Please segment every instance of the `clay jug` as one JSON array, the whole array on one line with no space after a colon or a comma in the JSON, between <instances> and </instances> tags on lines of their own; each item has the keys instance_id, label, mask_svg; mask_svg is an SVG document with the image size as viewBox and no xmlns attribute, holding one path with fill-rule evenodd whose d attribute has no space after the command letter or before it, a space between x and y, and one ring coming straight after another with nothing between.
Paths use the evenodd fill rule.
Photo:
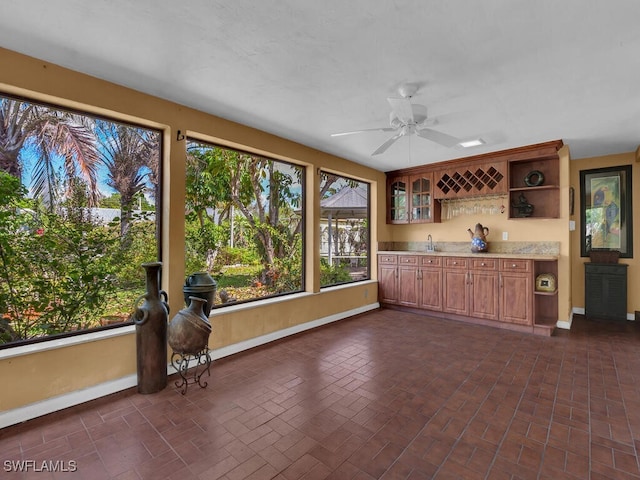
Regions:
<instances>
[{"instance_id":1,"label":"clay jug","mask_svg":"<svg viewBox=\"0 0 640 480\"><path fill-rule=\"evenodd\" d=\"M489 228L485 227L481 224L477 223L473 231L470 229L467 230L471 238L471 251L474 253L484 253L488 251L488 243L486 238L489 233Z\"/></svg>"},{"instance_id":2,"label":"clay jug","mask_svg":"<svg viewBox=\"0 0 640 480\"><path fill-rule=\"evenodd\" d=\"M138 392L144 394L155 393L165 388L167 384L167 322L169 309L166 292L159 289L159 275L162 265L161 261L141 264L146 272L146 292L138 301L145 300L135 311L132 318L136 328L137 380Z\"/></svg>"},{"instance_id":3,"label":"clay jug","mask_svg":"<svg viewBox=\"0 0 640 480\"><path fill-rule=\"evenodd\" d=\"M207 272L197 272L187 276L183 290L185 303L188 307L190 304L190 297L195 296L206 300L203 309L205 317L208 317L211 309L214 303L216 293L217 283Z\"/></svg>"},{"instance_id":4,"label":"clay jug","mask_svg":"<svg viewBox=\"0 0 640 480\"><path fill-rule=\"evenodd\" d=\"M194 296L190 296L189 306L179 311L169 324L168 331L168 342L175 353L188 354L194 355L203 350L208 346L208 341L212 328L203 310L206 299Z\"/></svg>"}]
</instances>

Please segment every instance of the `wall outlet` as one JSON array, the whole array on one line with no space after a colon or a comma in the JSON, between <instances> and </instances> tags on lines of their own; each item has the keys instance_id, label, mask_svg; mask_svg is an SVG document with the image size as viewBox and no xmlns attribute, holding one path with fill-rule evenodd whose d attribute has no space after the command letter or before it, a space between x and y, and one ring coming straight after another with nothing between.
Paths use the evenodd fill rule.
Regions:
<instances>
[{"instance_id":1,"label":"wall outlet","mask_svg":"<svg viewBox=\"0 0 640 480\"><path fill-rule=\"evenodd\" d=\"M509 234L508 236L508 232L502 232L502 240L508 240Z\"/></svg>"}]
</instances>

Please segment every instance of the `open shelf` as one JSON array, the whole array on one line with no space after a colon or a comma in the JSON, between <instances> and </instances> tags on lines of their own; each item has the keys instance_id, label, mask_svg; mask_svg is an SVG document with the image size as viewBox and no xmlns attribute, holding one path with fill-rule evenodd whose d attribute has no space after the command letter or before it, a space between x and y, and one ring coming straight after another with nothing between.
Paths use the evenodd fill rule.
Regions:
<instances>
[{"instance_id":1,"label":"open shelf","mask_svg":"<svg viewBox=\"0 0 640 480\"><path fill-rule=\"evenodd\" d=\"M559 218L560 214L559 160L557 155L549 157L515 161L509 162L509 219L530 219ZM537 172L533 179L539 174L543 179L540 185L527 186L527 178L533 172ZM522 213L520 209L516 208L516 205L528 205L532 206L532 211L526 214Z\"/></svg>"}]
</instances>

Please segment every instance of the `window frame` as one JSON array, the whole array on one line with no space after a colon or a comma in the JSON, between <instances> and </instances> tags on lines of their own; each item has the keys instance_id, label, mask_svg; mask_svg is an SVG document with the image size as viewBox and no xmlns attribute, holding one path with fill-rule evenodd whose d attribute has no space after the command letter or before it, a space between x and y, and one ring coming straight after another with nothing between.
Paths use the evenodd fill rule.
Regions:
<instances>
[{"instance_id":1,"label":"window frame","mask_svg":"<svg viewBox=\"0 0 640 480\"><path fill-rule=\"evenodd\" d=\"M301 190L299 214L300 214L300 223L301 264L300 266L301 272L299 289L246 299L238 300L224 304L215 302L211 308L211 313L228 308L244 305L253 304L257 302L285 297L306 292L306 276L307 254L306 232L307 216L307 174L308 166L291 160L284 160L272 154L253 151L237 147L233 147L214 141L207 140L200 137L196 134L188 134L185 138L187 153L191 142L206 146L223 149L254 157L259 157L268 161L279 163L286 165L293 168L300 169L300 186ZM217 292L221 291L218 284ZM184 206L186 209L186 201Z\"/></svg>"},{"instance_id":2,"label":"window frame","mask_svg":"<svg viewBox=\"0 0 640 480\"><path fill-rule=\"evenodd\" d=\"M99 108L91 105L85 105L81 107L66 105L64 98L57 99L60 103L55 101L38 99L29 95L18 94L0 90L0 97L12 100L36 105L76 115L89 117L93 119L147 130L155 132L159 136L158 167L158 195L155 199L155 237L157 254L156 258L159 262L163 257L163 248L162 235L164 223L163 215L165 170L164 166L165 146L165 134L167 127L163 127L154 122L145 123L142 119L134 120L123 114L121 118L98 112ZM51 342L52 348L60 348L66 344L81 343L86 342L81 337L74 342L66 339L86 336L88 342L95 336L107 335L119 335L115 333L109 334L110 331L128 327L129 332L134 325L133 318L115 324L103 325L90 328L65 332L0 344L0 351L10 351L15 348L19 350L24 349L30 349L32 345L39 351L48 349L47 342ZM162 288L162 278L159 278L159 287ZM27 188L30 186L22 184Z\"/></svg>"},{"instance_id":3,"label":"window frame","mask_svg":"<svg viewBox=\"0 0 640 480\"><path fill-rule=\"evenodd\" d=\"M362 278L351 278L353 279L323 285L321 280L320 290L338 286L343 286L361 282L370 281L372 277L371 274L371 267L372 263L371 256L371 200L372 182L355 178L351 176L335 172L320 168L320 174L336 176L340 179L346 182L355 182L366 187L367 199L366 205L367 213L364 219L366 222L366 244L365 248L366 254L366 275ZM320 234L320 238L318 238L319 260L322 263L322 234L322 222L323 218L321 214L318 219ZM318 199L321 203L323 198ZM320 263L318 268L322 268Z\"/></svg>"}]
</instances>

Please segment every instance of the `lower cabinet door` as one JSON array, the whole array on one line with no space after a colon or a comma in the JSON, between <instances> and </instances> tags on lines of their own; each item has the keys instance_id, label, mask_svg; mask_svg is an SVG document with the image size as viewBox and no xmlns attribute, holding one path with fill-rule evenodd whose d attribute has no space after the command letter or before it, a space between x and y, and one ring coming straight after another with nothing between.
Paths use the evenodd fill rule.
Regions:
<instances>
[{"instance_id":1,"label":"lower cabinet door","mask_svg":"<svg viewBox=\"0 0 640 480\"><path fill-rule=\"evenodd\" d=\"M398 290L397 265L389 265L381 264L378 268L379 296L379 302L394 304L398 302Z\"/></svg>"},{"instance_id":2,"label":"lower cabinet door","mask_svg":"<svg viewBox=\"0 0 640 480\"><path fill-rule=\"evenodd\" d=\"M499 277L497 272L470 272L470 279L469 290L470 316L475 317L493 320L499 320Z\"/></svg>"},{"instance_id":3,"label":"lower cabinet door","mask_svg":"<svg viewBox=\"0 0 640 480\"><path fill-rule=\"evenodd\" d=\"M398 303L405 306L416 307L418 306L418 268L415 266L398 265L398 271L399 275L398 280L399 287L398 290Z\"/></svg>"},{"instance_id":4,"label":"lower cabinet door","mask_svg":"<svg viewBox=\"0 0 640 480\"><path fill-rule=\"evenodd\" d=\"M501 272L500 287L500 302L501 320L507 322L524 325L533 325L532 305L533 289L531 275L519 273Z\"/></svg>"},{"instance_id":5,"label":"lower cabinet door","mask_svg":"<svg viewBox=\"0 0 640 480\"><path fill-rule=\"evenodd\" d=\"M421 289L420 302L419 307L422 308L437 311L442 311L443 300L442 277L442 269L435 269L423 268L420 272L421 279L419 284Z\"/></svg>"},{"instance_id":6,"label":"lower cabinet door","mask_svg":"<svg viewBox=\"0 0 640 480\"><path fill-rule=\"evenodd\" d=\"M463 315L469 315L468 292L467 286L468 280L468 273L465 269L455 270L443 269L443 290L444 296L443 311Z\"/></svg>"}]
</instances>

